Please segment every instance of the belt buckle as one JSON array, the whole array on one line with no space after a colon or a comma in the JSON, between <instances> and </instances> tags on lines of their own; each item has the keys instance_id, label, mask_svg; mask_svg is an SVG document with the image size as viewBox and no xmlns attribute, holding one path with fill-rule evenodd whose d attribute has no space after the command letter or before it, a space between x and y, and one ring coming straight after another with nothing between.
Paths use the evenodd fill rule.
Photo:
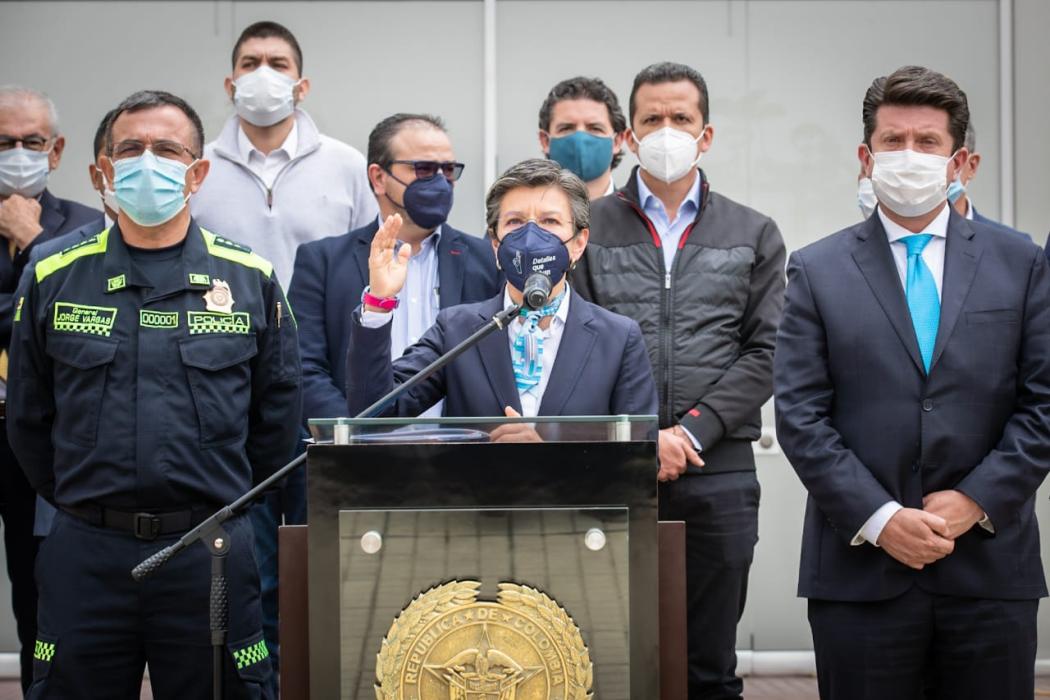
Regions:
<instances>
[{"instance_id":1,"label":"belt buckle","mask_svg":"<svg viewBox=\"0 0 1050 700\"><path fill-rule=\"evenodd\" d=\"M136 513L134 516L134 536L139 539L151 541L156 539L160 534L161 525L159 516L148 513Z\"/></svg>"}]
</instances>

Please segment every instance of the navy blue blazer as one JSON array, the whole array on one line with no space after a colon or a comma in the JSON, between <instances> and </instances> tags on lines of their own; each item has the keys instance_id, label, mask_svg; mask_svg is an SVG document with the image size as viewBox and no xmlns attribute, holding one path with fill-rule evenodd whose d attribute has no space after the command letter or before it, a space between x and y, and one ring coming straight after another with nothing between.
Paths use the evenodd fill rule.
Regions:
<instances>
[{"instance_id":1,"label":"navy blue blazer","mask_svg":"<svg viewBox=\"0 0 1050 700\"><path fill-rule=\"evenodd\" d=\"M996 599L1034 599L1046 595L1033 499L1050 466L1050 266L1038 246L977 221L969 221L951 211L947 235L940 322L929 374L924 371L904 292L882 224L876 216L795 252L789 261L786 303L774 359L775 402L779 442L808 491L798 594L809 598L871 602L898 596L915 584L934 594ZM976 501L991 519L994 535L977 526L956 539L954 553L920 571L912 570L870 544L849 545L868 518L887 501L896 500L906 507L921 508L925 493L956 488Z\"/></svg>"},{"instance_id":2,"label":"navy blue blazer","mask_svg":"<svg viewBox=\"0 0 1050 700\"><path fill-rule=\"evenodd\" d=\"M13 297L22 273L28 262L31 253L35 247L81 227L97 225L96 232L103 228L103 212L72 201L58 198L45 189L38 198L41 206L40 223L43 230L28 248L18 252L13 259L6 254L0 255L0 327L0 347L5 348L9 346L11 331L11 320L13 313Z\"/></svg>"},{"instance_id":3,"label":"navy blue blazer","mask_svg":"<svg viewBox=\"0 0 1050 700\"><path fill-rule=\"evenodd\" d=\"M1019 236L1027 240L1032 241L1031 237L1025 233L989 218L983 215L973 206L973 220L987 225L1003 233L1007 233L1012 235Z\"/></svg>"},{"instance_id":4,"label":"navy blue blazer","mask_svg":"<svg viewBox=\"0 0 1050 700\"><path fill-rule=\"evenodd\" d=\"M633 320L606 310L572 294L566 321L551 375L540 404L539 415L656 415L658 402L651 366L638 324ZM503 293L485 301L441 310L433 327L397 361L390 361L390 323L374 330L360 324L360 307L355 310L347 358L348 394L348 414L353 417L481 327L503 308ZM444 415L456 417L503 416L507 405L521 413L521 404L513 373L507 329L495 331L388 407L383 415L415 417L444 398Z\"/></svg>"},{"instance_id":5,"label":"navy blue blazer","mask_svg":"<svg viewBox=\"0 0 1050 700\"><path fill-rule=\"evenodd\" d=\"M343 416L346 411L346 357L350 328L350 313L359 303L362 292L368 281L368 260L371 242L378 230L378 220L368 225L346 234L303 244L298 249L288 293L289 302L297 319L303 372L304 419ZM462 303L487 299L499 291L501 280L489 240L463 233L445 224L437 248L440 307L445 308Z\"/></svg>"}]
</instances>

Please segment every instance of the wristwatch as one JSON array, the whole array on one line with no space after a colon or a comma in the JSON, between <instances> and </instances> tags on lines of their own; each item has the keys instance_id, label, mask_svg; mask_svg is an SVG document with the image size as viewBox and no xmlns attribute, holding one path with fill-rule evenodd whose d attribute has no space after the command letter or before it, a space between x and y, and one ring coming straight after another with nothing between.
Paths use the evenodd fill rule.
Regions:
<instances>
[{"instance_id":1,"label":"wristwatch","mask_svg":"<svg viewBox=\"0 0 1050 700\"><path fill-rule=\"evenodd\" d=\"M399 305L399 300L397 297L387 298L383 298L375 296L370 293L370 285L364 288L361 297L361 304L381 309L384 311L390 311L396 309Z\"/></svg>"}]
</instances>

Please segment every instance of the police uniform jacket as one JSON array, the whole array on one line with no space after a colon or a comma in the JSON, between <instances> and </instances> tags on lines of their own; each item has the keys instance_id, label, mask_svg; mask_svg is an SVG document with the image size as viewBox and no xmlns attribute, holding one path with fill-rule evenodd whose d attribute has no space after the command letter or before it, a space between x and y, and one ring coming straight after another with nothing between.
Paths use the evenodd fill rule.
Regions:
<instances>
[{"instance_id":1,"label":"police uniform jacket","mask_svg":"<svg viewBox=\"0 0 1050 700\"><path fill-rule=\"evenodd\" d=\"M293 453L301 412L301 373L294 319L269 262L245 248L208 232L191 223L180 254L166 283L154 289L136 267L117 225L37 262L24 277L18 289L12 339L8 396L8 435L12 447L33 488L60 506L90 504L116 509L170 510L227 503L280 467Z\"/></svg>"}]
</instances>

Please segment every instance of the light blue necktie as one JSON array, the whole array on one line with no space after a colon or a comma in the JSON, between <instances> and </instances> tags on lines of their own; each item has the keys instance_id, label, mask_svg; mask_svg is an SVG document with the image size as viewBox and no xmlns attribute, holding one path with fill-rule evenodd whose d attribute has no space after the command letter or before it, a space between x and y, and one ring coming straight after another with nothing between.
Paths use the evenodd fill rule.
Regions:
<instances>
[{"instance_id":1,"label":"light blue necktie","mask_svg":"<svg viewBox=\"0 0 1050 700\"><path fill-rule=\"evenodd\" d=\"M518 390L523 393L537 386L542 375L543 333L538 327L541 318L556 314L565 295L563 293L536 312L523 308L520 313L520 317L524 317L524 327L515 339L512 348L512 365Z\"/></svg>"},{"instance_id":2,"label":"light blue necktie","mask_svg":"<svg viewBox=\"0 0 1050 700\"><path fill-rule=\"evenodd\" d=\"M921 356L927 373L930 369L940 319L940 303L934 278L921 256L923 250L932 238L932 234L917 234L903 237L900 239L907 247L906 297Z\"/></svg>"}]
</instances>

